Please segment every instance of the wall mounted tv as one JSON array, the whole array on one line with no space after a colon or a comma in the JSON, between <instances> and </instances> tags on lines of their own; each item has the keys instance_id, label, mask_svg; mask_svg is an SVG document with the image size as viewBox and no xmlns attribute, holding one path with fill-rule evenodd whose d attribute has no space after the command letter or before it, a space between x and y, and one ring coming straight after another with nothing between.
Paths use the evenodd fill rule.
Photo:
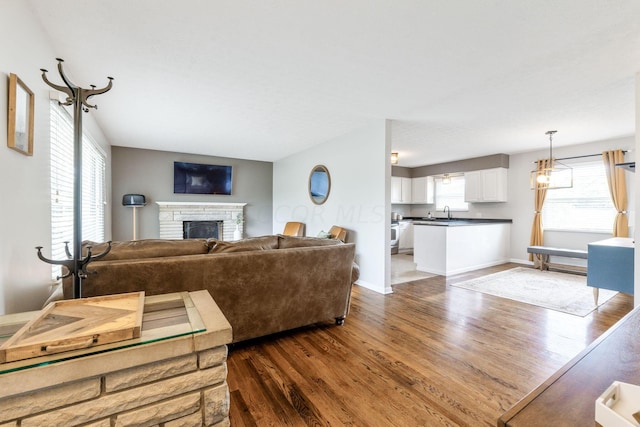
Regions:
<instances>
[{"instance_id":1,"label":"wall mounted tv","mask_svg":"<svg viewBox=\"0 0 640 427\"><path fill-rule=\"evenodd\" d=\"M212 194L231 195L232 183L232 166L214 165L200 164L181 162L174 162L174 193L197 194Z\"/></svg>"}]
</instances>

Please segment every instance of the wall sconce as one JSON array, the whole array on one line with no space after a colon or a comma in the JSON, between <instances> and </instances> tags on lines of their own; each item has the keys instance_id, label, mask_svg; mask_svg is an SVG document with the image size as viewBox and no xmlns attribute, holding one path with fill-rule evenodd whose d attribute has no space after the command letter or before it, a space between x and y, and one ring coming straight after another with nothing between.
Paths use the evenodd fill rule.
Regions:
<instances>
[{"instance_id":1,"label":"wall sconce","mask_svg":"<svg viewBox=\"0 0 640 427\"><path fill-rule=\"evenodd\" d=\"M391 159L391 164L396 165L394 164L398 164L399 158L398 152L392 152L391 154L390 161Z\"/></svg>"},{"instance_id":2,"label":"wall sconce","mask_svg":"<svg viewBox=\"0 0 640 427\"><path fill-rule=\"evenodd\" d=\"M146 205L146 199L144 195L138 194L124 194L122 202L123 206L133 208L133 240L137 240L137 223L136 212L138 207L142 207Z\"/></svg>"}]
</instances>

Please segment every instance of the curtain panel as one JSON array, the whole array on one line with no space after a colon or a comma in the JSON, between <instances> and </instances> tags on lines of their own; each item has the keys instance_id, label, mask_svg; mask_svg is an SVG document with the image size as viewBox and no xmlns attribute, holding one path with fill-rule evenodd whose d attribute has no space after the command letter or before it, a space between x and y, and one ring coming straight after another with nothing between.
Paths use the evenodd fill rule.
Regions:
<instances>
[{"instance_id":1,"label":"curtain panel","mask_svg":"<svg viewBox=\"0 0 640 427\"><path fill-rule=\"evenodd\" d=\"M542 211L547 191L547 187L540 185L535 188L534 212L534 216L531 233L530 244L532 246L539 246L544 244L544 233L542 219ZM543 159L537 161L536 170L540 171L549 168L553 166L553 159ZM533 261L535 266L539 266L543 255L537 254L529 254L529 261Z\"/></svg>"},{"instance_id":2,"label":"curtain panel","mask_svg":"<svg viewBox=\"0 0 640 427\"><path fill-rule=\"evenodd\" d=\"M612 233L614 237L628 237L629 230L628 225L627 210L628 206L625 171L621 168L616 168L615 164L624 162L624 152L618 148L618 150L606 151L602 152L602 156L609 189L612 201L615 208L618 212L614 221Z\"/></svg>"}]
</instances>

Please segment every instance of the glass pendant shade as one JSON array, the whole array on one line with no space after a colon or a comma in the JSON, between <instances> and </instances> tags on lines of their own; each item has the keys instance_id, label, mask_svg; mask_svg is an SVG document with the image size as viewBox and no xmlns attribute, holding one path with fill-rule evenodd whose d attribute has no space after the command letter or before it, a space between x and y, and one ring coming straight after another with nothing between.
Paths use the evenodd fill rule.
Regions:
<instances>
[{"instance_id":1,"label":"glass pendant shade","mask_svg":"<svg viewBox=\"0 0 640 427\"><path fill-rule=\"evenodd\" d=\"M571 188L573 185L573 169L561 163L556 161L553 165L553 167L530 171L530 187L532 190L539 189L548 189Z\"/></svg>"},{"instance_id":2,"label":"glass pendant shade","mask_svg":"<svg viewBox=\"0 0 640 427\"><path fill-rule=\"evenodd\" d=\"M549 156L548 161L549 167L535 169L530 172L530 187L532 190L547 189L572 188L573 184L573 172L572 168L554 159L552 151L552 137L557 131L547 131L546 133L549 137Z\"/></svg>"},{"instance_id":3,"label":"glass pendant shade","mask_svg":"<svg viewBox=\"0 0 640 427\"><path fill-rule=\"evenodd\" d=\"M399 157L398 152L392 152L391 155L390 160L391 158L391 164L398 164Z\"/></svg>"}]
</instances>

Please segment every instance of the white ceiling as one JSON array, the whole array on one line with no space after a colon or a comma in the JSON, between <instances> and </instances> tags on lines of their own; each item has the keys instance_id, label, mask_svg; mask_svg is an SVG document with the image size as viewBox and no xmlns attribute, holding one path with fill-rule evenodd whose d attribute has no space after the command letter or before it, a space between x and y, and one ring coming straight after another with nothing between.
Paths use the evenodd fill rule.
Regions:
<instances>
[{"instance_id":1,"label":"white ceiling","mask_svg":"<svg viewBox=\"0 0 640 427\"><path fill-rule=\"evenodd\" d=\"M112 145L271 161L275 161L378 119L392 119L393 150L400 152L402 166L416 166L503 152L509 154L549 147L545 131L557 128L554 147L635 134L635 74L640 71L640 0L226 0L29 0L50 39L56 55L65 59L65 68L78 85L103 87L107 76L115 77L113 90L92 100L101 107L94 114ZM42 59L42 67L56 70L54 57ZM51 80L60 81L55 73L50 73Z\"/></svg>"}]
</instances>

